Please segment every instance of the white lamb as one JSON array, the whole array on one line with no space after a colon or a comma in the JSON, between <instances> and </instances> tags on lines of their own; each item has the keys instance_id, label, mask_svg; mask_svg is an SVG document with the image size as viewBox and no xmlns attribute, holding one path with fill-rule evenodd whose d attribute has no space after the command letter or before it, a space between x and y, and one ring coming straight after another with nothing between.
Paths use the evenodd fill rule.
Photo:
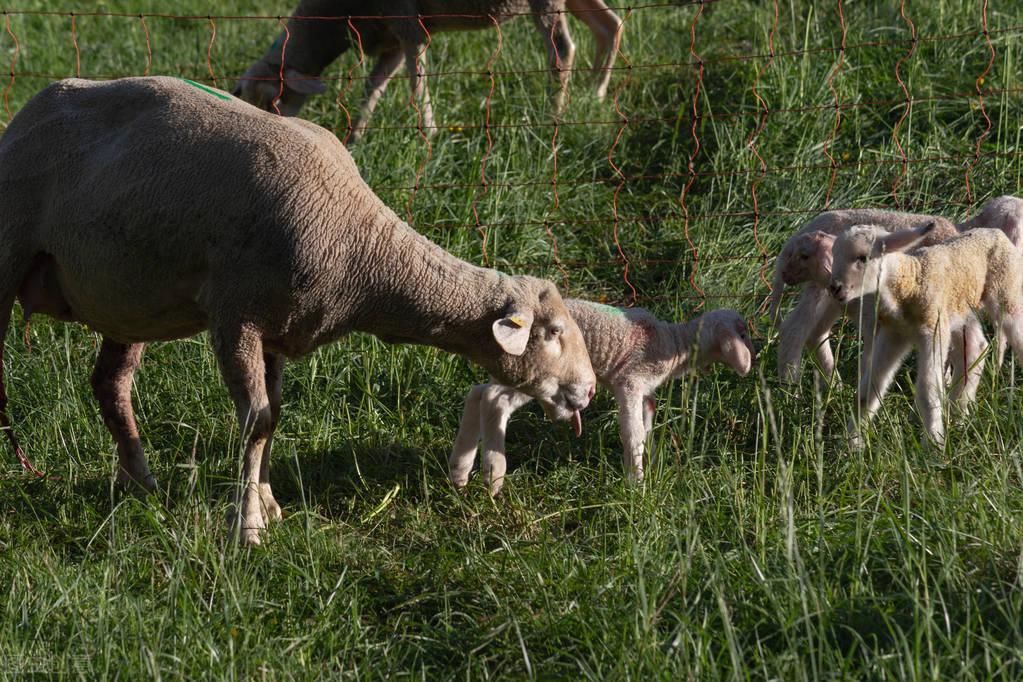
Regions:
<instances>
[{"instance_id":1,"label":"white lamb","mask_svg":"<svg viewBox=\"0 0 1023 682\"><path fill-rule=\"evenodd\" d=\"M831 286L832 295L842 304L872 294L876 295L877 321L878 328L871 357L863 371L858 392L858 411L864 420L872 418L903 359L915 345L919 351L916 385L916 405L925 430L932 442L940 444L945 439L941 411L944 375L952 334L971 322L975 311L982 311L1006 336L1016 355L1023 360L1023 257L1001 230L977 228L946 242L908 253L934 230L934 225L893 233L876 226L856 226L835 239ZM854 443L859 444L857 423L855 419L849 426Z\"/></svg>"},{"instance_id":2,"label":"white lamb","mask_svg":"<svg viewBox=\"0 0 1023 682\"><path fill-rule=\"evenodd\" d=\"M619 407L619 423L625 473L633 481L643 480L643 444L651 428L655 404L652 395L658 387L688 371L704 369L716 362L724 363L745 377L756 357L744 319L735 311L726 309L709 312L684 323L665 323L644 309L622 309L575 299L567 299L565 303L582 332L598 382L613 392ZM491 383L475 386L468 394L460 427L449 461L449 477L456 487L465 487L474 462L481 433L483 442L482 474L491 494L496 495L503 485L506 468L505 439L507 423L513 412L531 400L529 396L509 387ZM580 433L578 421L575 432Z\"/></svg>"}]
</instances>

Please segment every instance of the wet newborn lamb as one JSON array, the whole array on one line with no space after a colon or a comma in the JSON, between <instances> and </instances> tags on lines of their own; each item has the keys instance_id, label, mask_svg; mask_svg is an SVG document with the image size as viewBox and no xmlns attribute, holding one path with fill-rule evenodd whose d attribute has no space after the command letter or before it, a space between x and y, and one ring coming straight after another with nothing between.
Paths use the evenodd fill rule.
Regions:
<instances>
[{"instance_id":1,"label":"wet newborn lamb","mask_svg":"<svg viewBox=\"0 0 1023 682\"><path fill-rule=\"evenodd\" d=\"M724 363L745 377L756 357L744 319L734 310L725 309L708 312L684 323L670 323L660 320L644 309L622 309L576 299L565 299L566 306L582 332L598 382L613 392L619 407L619 424L625 473L635 482L643 479L643 444L651 428L655 405L652 395L658 387L688 371L703 369L716 362ZM507 423L513 412L530 401L530 397L509 387L490 383L475 386L467 396L462 420L449 461L449 476L456 488L465 486L474 462L478 443L482 432L483 448L482 474L492 496L501 490L506 469L505 438ZM577 435L581 434L581 423L576 417L575 426Z\"/></svg>"}]
</instances>

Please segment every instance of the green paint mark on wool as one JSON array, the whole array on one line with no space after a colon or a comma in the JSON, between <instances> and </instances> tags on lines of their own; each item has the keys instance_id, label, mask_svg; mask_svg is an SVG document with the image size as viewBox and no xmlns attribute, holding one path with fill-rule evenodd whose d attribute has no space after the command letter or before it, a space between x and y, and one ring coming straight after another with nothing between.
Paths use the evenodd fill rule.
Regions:
<instances>
[{"instance_id":1,"label":"green paint mark on wool","mask_svg":"<svg viewBox=\"0 0 1023 682\"><path fill-rule=\"evenodd\" d=\"M586 301L587 305L588 305L606 314L619 317L625 317L625 311L620 308L608 305L590 301Z\"/></svg>"},{"instance_id":2,"label":"green paint mark on wool","mask_svg":"<svg viewBox=\"0 0 1023 682\"><path fill-rule=\"evenodd\" d=\"M185 78L181 78L180 80L196 88L214 96L221 100L228 101L233 97L224 91L215 89Z\"/></svg>"}]
</instances>

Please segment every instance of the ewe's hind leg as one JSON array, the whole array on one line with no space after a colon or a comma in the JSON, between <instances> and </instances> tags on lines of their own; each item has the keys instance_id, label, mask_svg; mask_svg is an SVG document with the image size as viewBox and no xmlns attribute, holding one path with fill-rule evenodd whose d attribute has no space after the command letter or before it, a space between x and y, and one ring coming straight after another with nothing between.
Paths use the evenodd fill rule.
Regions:
<instances>
[{"instance_id":1,"label":"ewe's hind leg","mask_svg":"<svg viewBox=\"0 0 1023 682\"><path fill-rule=\"evenodd\" d=\"M507 467L505 440L508 420L517 409L532 400L530 396L502 386L491 385L483 394L481 405L481 417L480 422L483 433L483 447L482 474L484 482L488 487L491 496L496 496L502 488Z\"/></svg>"},{"instance_id":2,"label":"ewe's hind leg","mask_svg":"<svg viewBox=\"0 0 1023 682\"><path fill-rule=\"evenodd\" d=\"M944 442L943 407L945 370L949 349L949 327L940 324L935 330L928 331L921 335L918 341L919 354L916 381L916 405L926 434L934 444L940 445Z\"/></svg>"},{"instance_id":3,"label":"ewe's hind leg","mask_svg":"<svg viewBox=\"0 0 1023 682\"><path fill-rule=\"evenodd\" d=\"M116 442L119 461L116 484L127 489L150 491L156 490L156 481L148 466L143 451L131 403L131 392L133 376L140 362L144 344L121 344L104 336L91 380L92 388L105 424Z\"/></svg>"},{"instance_id":4,"label":"ewe's hind leg","mask_svg":"<svg viewBox=\"0 0 1023 682\"><path fill-rule=\"evenodd\" d=\"M476 457L477 448L481 432L481 401L483 393L490 385L485 384L474 386L466 396L464 407L459 429L454 442L451 454L448 461L449 469L449 479L456 488L461 488L466 485Z\"/></svg>"},{"instance_id":5,"label":"ewe's hind leg","mask_svg":"<svg viewBox=\"0 0 1023 682\"><path fill-rule=\"evenodd\" d=\"M592 69L596 76L596 95L598 100L603 100L606 95L613 67L619 47L621 38L622 20L601 0L567 0L567 8L575 17L587 25L593 36L595 43L595 55Z\"/></svg>"},{"instance_id":6,"label":"ewe's hind leg","mask_svg":"<svg viewBox=\"0 0 1023 682\"><path fill-rule=\"evenodd\" d=\"M530 6L537 29L541 34L548 52L548 62L553 74L558 78L558 88L552 99L552 113L559 117L563 109L565 96L574 61L575 47L570 36L566 16L561 12L551 11L552 3L546 0L530 0Z\"/></svg>"},{"instance_id":7,"label":"ewe's hind leg","mask_svg":"<svg viewBox=\"0 0 1023 682\"><path fill-rule=\"evenodd\" d=\"M260 333L251 325L216 326L211 331L211 338L222 376L234 403L245 449L241 475L241 487L238 496L234 518L231 522L233 531L237 531L239 541L246 545L260 545L260 532L265 526L259 482L262 469L262 455L273 432L274 421L269 397L267 393L266 371Z\"/></svg>"},{"instance_id":8,"label":"ewe's hind leg","mask_svg":"<svg viewBox=\"0 0 1023 682\"><path fill-rule=\"evenodd\" d=\"M858 413L849 424L849 433L852 444L858 447L860 443L857 420L870 421L879 409L883 397L887 391L895 374L911 347L909 340L893 334L886 329L881 329L874 339L871 358L861 375L857 399L857 407Z\"/></svg>"},{"instance_id":9,"label":"ewe's hind leg","mask_svg":"<svg viewBox=\"0 0 1023 682\"><path fill-rule=\"evenodd\" d=\"M273 435L279 422L282 401L283 371L285 362L282 356L264 352L265 378L266 389L270 404L272 421L270 434L267 439L263 451L261 460L259 482L259 492L264 520L279 520L283 517L281 509L273 495L269 478L269 468Z\"/></svg>"},{"instance_id":10,"label":"ewe's hind leg","mask_svg":"<svg viewBox=\"0 0 1023 682\"><path fill-rule=\"evenodd\" d=\"M952 386L951 399L962 414L968 413L970 404L975 400L984 365L984 354L988 345L977 317L970 317L963 328L952 333L949 359L952 366Z\"/></svg>"}]
</instances>

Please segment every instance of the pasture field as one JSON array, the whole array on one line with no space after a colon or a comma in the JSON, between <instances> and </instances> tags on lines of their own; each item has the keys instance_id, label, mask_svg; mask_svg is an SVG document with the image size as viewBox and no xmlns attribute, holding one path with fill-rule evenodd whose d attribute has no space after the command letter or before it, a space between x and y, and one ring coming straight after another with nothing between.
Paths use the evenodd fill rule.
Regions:
<instances>
[{"instance_id":1,"label":"pasture field","mask_svg":"<svg viewBox=\"0 0 1023 682\"><path fill-rule=\"evenodd\" d=\"M136 381L135 403L145 448L162 489L147 501L117 495L111 483L116 453L88 388L98 337L81 327L37 318L8 330L4 367L15 428L33 463L61 480L43 482L23 473L5 443L0 470L0 677L35 671L84 678L637 679L1019 679L1023 671L1023 404L1018 365L987 373L972 417L952 420L945 449L923 448L912 407L912 364L902 371L862 453L846 448L843 425L854 404L850 381L814 399L807 370L801 393L778 384L772 332L756 311L767 292L768 260L794 228L824 206L900 206L963 218L971 204L1020 190L1022 4L1008 0L912 0L901 3L722 0L707 5L636 8L628 15L612 101L596 102L579 72L553 146L543 48L527 18L505 24L499 54L494 32L437 35L429 50L430 86L440 130L428 151L414 125L404 79L393 82L354 156L370 186L419 230L468 261L550 277L569 294L629 303L615 229L641 304L666 317L685 318L699 308L734 306L754 320L762 349L755 371L742 380L723 370L678 383L660 395L647 481L640 490L624 485L613 402L603 393L593 402L580 440L533 408L521 411L509 430L510 473L501 497L491 500L475 477L461 494L446 483L446 461L467 388L485 377L466 362L433 349L389 346L359 334L288 365L271 477L286 516L254 551L226 542L225 520L240 465L238 427L205 337L149 346ZM201 18L74 17L81 74L142 75L149 31L153 73L208 79L207 56L221 87L262 53L278 31L276 20L205 20L214 15L288 15L292 1L7 0L4 9L171 13ZM13 113L46 82L77 70L70 16L8 14L20 47L8 104ZM302 115L344 134L337 86L366 73L350 53L331 69L331 94L312 100ZM592 44L581 23L571 20L581 65L589 64ZM842 375L855 375L855 344L847 333L840 346ZM492 149L485 128L490 59L497 74L490 109ZM0 30L0 65L15 56L14 40ZM698 11L694 40L704 71L690 67L690 27ZM363 83L356 79L342 101L356 107Z\"/></svg>"}]
</instances>

